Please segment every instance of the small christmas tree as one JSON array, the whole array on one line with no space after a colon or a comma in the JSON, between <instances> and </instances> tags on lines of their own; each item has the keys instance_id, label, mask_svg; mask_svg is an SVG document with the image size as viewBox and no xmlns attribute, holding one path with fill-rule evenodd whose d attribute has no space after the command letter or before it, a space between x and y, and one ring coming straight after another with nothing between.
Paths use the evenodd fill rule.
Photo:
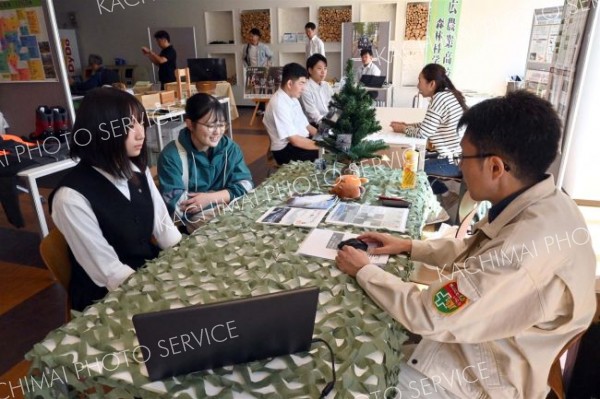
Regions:
<instances>
[{"instance_id":1,"label":"small christmas tree","mask_svg":"<svg viewBox=\"0 0 600 399\"><path fill-rule=\"evenodd\" d=\"M346 81L340 92L332 97L331 106L336 108L340 114L335 123L326 119L323 121L331 126L332 133L317 144L337 155L339 160L353 162L369 158L379 157L376 152L389 148L382 140L364 140L367 136L381 130L381 126L375 117L375 110L372 105L374 100L363 87L355 83L353 63L349 58L345 70Z\"/></svg>"}]
</instances>

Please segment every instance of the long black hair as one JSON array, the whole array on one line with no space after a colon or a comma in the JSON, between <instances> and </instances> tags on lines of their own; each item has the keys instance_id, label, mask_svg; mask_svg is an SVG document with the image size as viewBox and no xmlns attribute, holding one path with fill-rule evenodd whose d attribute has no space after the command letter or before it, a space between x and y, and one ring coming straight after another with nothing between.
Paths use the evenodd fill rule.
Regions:
<instances>
[{"instance_id":1,"label":"long black hair","mask_svg":"<svg viewBox=\"0 0 600 399\"><path fill-rule=\"evenodd\" d=\"M443 91L447 89L451 91L465 112L468 109L463 94L457 90L447 75L445 68L441 65L433 63L429 63L422 69L421 73L428 82L435 81L436 85L435 93Z\"/></svg>"},{"instance_id":2,"label":"long black hair","mask_svg":"<svg viewBox=\"0 0 600 399\"><path fill-rule=\"evenodd\" d=\"M144 140L143 146L139 155L135 157L128 157L125 143L127 136L135 121L137 121L146 127L148 125L143 106L133 95L118 89L106 87L94 89L86 94L77 111L76 120L70 140L70 153L71 157L80 159L82 163L99 168L113 176L129 179L133 176L132 163L136 165L143 174L147 166L147 157L146 140Z\"/></svg>"}]
</instances>

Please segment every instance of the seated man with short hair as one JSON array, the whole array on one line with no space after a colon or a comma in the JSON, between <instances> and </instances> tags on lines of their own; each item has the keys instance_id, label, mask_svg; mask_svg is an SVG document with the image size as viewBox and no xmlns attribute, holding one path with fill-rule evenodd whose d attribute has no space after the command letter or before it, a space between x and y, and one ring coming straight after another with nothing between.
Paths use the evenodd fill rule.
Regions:
<instances>
[{"instance_id":1,"label":"seated man with short hair","mask_svg":"<svg viewBox=\"0 0 600 399\"><path fill-rule=\"evenodd\" d=\"M93 74L84 82L76 82L70 78L69 82L71 86L71 90L72 94L79 94L83 95L92 89L106 85L111 85L114 83L119 82L119 76L115 71L104 67L102 57L95 54L90 54L88 58L88 64Z\"/></svg>"},{"instance_id":2,"label":"seated man with short hair","mask_svg":"<svg viewBox=\"0 0 600 399\"><path fill-rule=\"evenodd\" d=\"M329 113L329 104L333 95L333 91L330 85L325 80L327 73L327 59L322 55L318 53L311 55L307 60L307 67L310 77L302 94L300 100L306 116L312 126L318 127L322 120Z\"/></svg>"},{"instance_id":3,"label":"seated man with short hair","mask_svg":"<svg viewBox=\"0 0 600 399\"><path fill-rule=\"evenodd\" d=\"M337 265L343 272L356 277L358 283L377 304L408 330L423 337L406 364L402 364L396 394L404 398L547 398L549 372L554 359L565 345L590 325L596 308L594 285L596 261L588 230L576 203L557 187L552 176L546 172L557 155L561 136L561 122L551 104L531 93L518 91L479 103L464 113L458 125L466 127L457 161L471 197L478 201L488 200L493 205L486 217L474 226L474 234L464 239L411 240L382 233L368 232L357 238L380 245L371 254L393 254L410 253L411 259L437 267L438 277L422 292L418 286L371 264L366 252L347 246L338 252Z\"/></svg>"},{"instance_id":4,"label":"seated man with short hair","mask_svg":"<svg viewBox=\"0 0 600 399\"><path fill-rule=\"evenodd\" d=\"M270 148L277 163L281 165L293 161L313 161L318 158L318 146L309 138L316 134L317 130L309 124L298 99L302 95L308 74L305 68L296 63L290 63L283 67L281 86L269 101L263 121L269 135L271 143Z\"/></svg>"}]
</instances>

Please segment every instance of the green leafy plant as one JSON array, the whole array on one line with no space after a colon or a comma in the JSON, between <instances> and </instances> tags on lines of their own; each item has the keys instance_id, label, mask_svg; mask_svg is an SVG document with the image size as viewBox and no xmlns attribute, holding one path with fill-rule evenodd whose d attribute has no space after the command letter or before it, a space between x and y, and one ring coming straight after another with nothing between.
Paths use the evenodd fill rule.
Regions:
<instances>
[{"instance_id":1,"label":"green leafy plant","mask_svg":"<svg viewBox=\"0 0 600 399\"><path fill-rule=\"evenodd\" d=\"M340 111L339 116L335 122L325 119L324 122L331 126L332 134L316 143L338 156L338 160L345 162L354 162L364 159L379 157L376 153L390 147L382 140L364 140L370 135L381 130L381 126L375 116L375 110L373 106L373 100L367 91L360 85L356 84L353 67L353 62L349 59L346 64L345 73L346 80L340 92L332 97L330 105ZM351 135L351 142L349 147L339 145L343 135Z\"/></svg>"}]
</instances>

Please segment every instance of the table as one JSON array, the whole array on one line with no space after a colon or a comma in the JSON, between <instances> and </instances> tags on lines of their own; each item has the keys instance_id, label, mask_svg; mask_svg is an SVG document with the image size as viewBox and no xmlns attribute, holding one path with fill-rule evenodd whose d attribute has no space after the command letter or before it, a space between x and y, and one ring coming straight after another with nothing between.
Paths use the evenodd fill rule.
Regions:
<instances>
[{"instance_id":1,"label":"table","mask_svg":"<svg viewBox=\"0 0 600 399\"><path fill-rule=\"evenodd\" d=\"M46 236L49 231L38 189L37 182L38 178L46 176L69 169L77 165L77 162L71 159L63 160L23 170L18 172L17 176L26 178L27 185L38 220L40 228L40 234L42 238Z\"/></svg>"},{"instance_id":2,"label":"table","mask_svg":"<svg viewBox=\"0 0 600 399\"><path fill-rule=\"evenodd\" d=\"M317 174L311 162L295 162L282 167L263 184L237 202L235 210L223 213L183 240L177 248L167 250L136 273L119 288L62 327L52 332L25 357L33 362L29 381L36 371L42 373L38 378L41 383L55 373L80 392L91 388L98 394L113 389L104 396L110 398L153 398L176 397L180 398L301 397L316 397L330 377L329 351L322 346L316 346L309 352L195 373L150 383L144 366L131 354L138 344L131 321L133 314L274 292L309 285L318 286L320 290L314 335L329 342L334 348L338 376L335 391L328 397L345 398L385 389L396 384L402 357L400 350L406 338L403 328L368 298L354 279L340 272L331 261L297 255L297 249L310 230L297 228L258 224L254 221L268 208L279 203L288 196L288 184L299 190L324 191L327 174ZM440 208L431 191L425 175L419 172L417 189L399 190L401 171L387 168L366 166L363 173L370 179L363 202L370 203L379 195L404 195L413 202L408 219L409 233L418 238L427 214L439 212ZM407 258L393 256L384 269L407 278ZM52 388L46 386L35 390L36 395L51 397L51 391L63 389L63 385L55 379ZM334 230L360 232L353 226L324 225Z\"/></svg>"},{"instance_id":3,"label":"table","mask_svg":"<svg viewBox=\"0 0 600 399\"><path fill-rule=\"evenodd\" d=\"M401 154L405 149L410 148L416 149L421 154L419 161L418 170L423 170L426 150L427 139L408 137L402 133L394 133L389 124L393 121L403 121L409 123L414 123L422 121L427 109L415 108L381 107L376 107L376 117L382 126L382 130L369 136L367 139L372 140L376 140L380 139L390 146L390 148L379 152L380 155L384 155L390 159L389 163L391 167L400 168L402 159Z\"/></svg>"}]
</instances>

